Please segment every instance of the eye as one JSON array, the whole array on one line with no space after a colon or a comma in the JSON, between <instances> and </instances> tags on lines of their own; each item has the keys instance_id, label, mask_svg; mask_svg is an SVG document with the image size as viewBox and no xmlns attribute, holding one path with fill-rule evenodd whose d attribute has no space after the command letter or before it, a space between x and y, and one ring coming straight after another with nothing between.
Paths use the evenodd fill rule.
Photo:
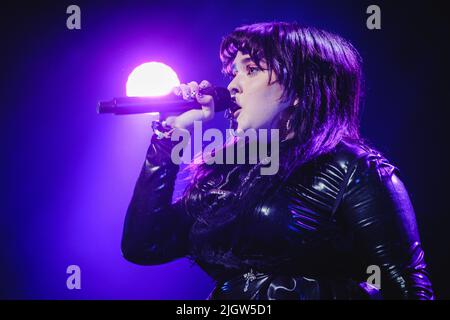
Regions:
<instances>
[{"instance_id":1,"label":"eye","mask_svg":"<svg viewBox=\"0 0 450 320\"><path fill-rule=\"evenodd\" d=\"M260 69L260 68L253 66L247 66L247 75L252 75L257 73Z\"/></svg>"}]
</instances>

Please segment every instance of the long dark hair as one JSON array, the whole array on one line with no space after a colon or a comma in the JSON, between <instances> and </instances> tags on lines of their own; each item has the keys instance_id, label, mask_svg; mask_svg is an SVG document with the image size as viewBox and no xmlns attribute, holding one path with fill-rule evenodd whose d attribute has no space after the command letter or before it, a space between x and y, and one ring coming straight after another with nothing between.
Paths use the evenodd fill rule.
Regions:
<instances>
[{"instance_id":1,"label":"long dark hair","mask_svg":"<svg viewBox=\"0 0 450 320\"><path fill-rule=\"evenodd\" d=\"M251 59L261 68L260 62L264 59L270 76L274 72L279 82L283 85L284 90L281 100L288 101L298 97L300 102L286 109L278 115L277 126L281 129L282 137L290 132L285 128L288 121L294 134L294 145L283 158L280 157L280 174L289 174L295 167L331 150L341 141L345 139L359 141L359 111L363 96L362 58L351 43L339 36L310 26L302 26L297 23L277 22L266 22L238 27L230 34L223 38L220 48L220 57L223 65L222 72L232 78L231 65L238 51L250 55ZM213 170L211 166L204 163L199 165L190 165L188 169L193 173L190 178L196 185ZM190 188L186 188L185 194L189 193Z\"/></svg>"},{"instance_id":2,"label":"long dark hair","mask_svg":"<svg viewBox=\"0 0 450 320\"><path fill-rule=\"evenodd\" d=\"M300 105L296 108L287 109L281 119L291 118L293 131L303 159L308 160L335 147L337 143L345 137L359 139L359 107L361 102L363 82L361 65L362 61L358 52L348 41L334 34L311 27L301 26L296 23L272 22L254 24L237 28L229 35L223 39L220 50L220 55L223 65L223 73L231 76L230 66L239 50L244 54L249 54L253 61L259 66L262 59L266 61L270 76L273 70L284 89L282 100L287 101L294 96L300 97Z\"/></svg>"},{"instance_id":3,"label":"long dark hair","mask_svg":"<svg viewBox=\"0 0 450 320\"><path fill-rule=\"evenodd\" d=\"M187 167L189 183L183 195L188 213L196 219L191 229L191 249L188 258L218 265L230 265L230 260L227 252L219 252L214 246L229 242L236 243L242 235L236 228L242 227L246 222L246 213L256 208L261 201L274 194L283 184L294 170L304 164L334 149L339 142L346 140L363 143L359 133L359 110L363 92L362 61L356 49L347 41L337 35L307 26L301 26L296 23L270 22L241 26L223 39L220 50L224 73L231 76L230 67L238 51L250 55L251 59L261 67L261 60L265 60L270 75L274 72L284 89L281 99L289 102L298 97L299 103L288 107L279 114L275 124L280 130L281 141L289 134L295 136L279 149L280 168L276 175L262 176L258 169L259 163L252 167L234 192L235 196L218 208L210 208L205 192L212 181L220 181L229 172L226 165L191 164ZM245 265L258 266L259 257L248 256L234 267L238 269ZM239 247L241 252L232 253L241 255L246 250L244 245Z\"/></svg>"}]
</instances>

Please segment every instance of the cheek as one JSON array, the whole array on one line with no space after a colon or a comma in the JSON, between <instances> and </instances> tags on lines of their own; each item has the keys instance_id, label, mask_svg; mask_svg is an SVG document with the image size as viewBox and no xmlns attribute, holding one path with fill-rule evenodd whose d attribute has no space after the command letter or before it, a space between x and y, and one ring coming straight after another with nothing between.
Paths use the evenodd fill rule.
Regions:
<instances>
[{"instance_id":1,"label":"cheek","mask_svg":"<svg viewBox=\"0 0 450 320\"><path fill-rule=\"evenodd\" d=\"M281 88L275 85L267 86L267 83L253 91L251 95L249 95L249 111L251 110L257 118L266 117L271 117L278 112L281 107L279 100L281 96L282 92Z\"/></svg>"},{"instance_id":2,"label":"cheek","mask_svg":"<svg viewBox=\"0 0 450 320\"><path fill-rule=\"evenodd\" d=\"M244 87L245 94L242 101L245 106L245 112L243 111L240 116L239 121L244 127L258 127L270 121L280 111L281 107L279 104L279 99L282 93L282 87L278 83L274 83L269 86L268 83L268 77L267 74L258 78L253 79L247 83L248 85ZM272 77L272 82L275 80Z\"/></svg>"},{"instance_id":3,"label":"cheek","mask_svg":"<svg viewBox=\"0 0 450 320\"><path fill-rule=\"evenodd\" d=\"M274 82L275 77L273 74L271 81L272 81L271 85L268 85L269 78L267 74L263 74L259 77L254 79L249 83L248 90L248 98L257 100L261 104L268 105L272 106L277 104L280 97L282 93L282 86L278 83ZM249 101L251 103L253 102Z\"/></svg>"},{"instance_id":4,"label":"cheek","mask_svg":"<svg viewBox=\"0 0 450 320\"><path fill-rule=\"evenodd\" d=\"M265 94L267 101L269 101L273 104L279 104L281 96L283 92L283 90L282 86L278 83L275 83L271 85L266 87Z\"/></svg>"}]
</instances>

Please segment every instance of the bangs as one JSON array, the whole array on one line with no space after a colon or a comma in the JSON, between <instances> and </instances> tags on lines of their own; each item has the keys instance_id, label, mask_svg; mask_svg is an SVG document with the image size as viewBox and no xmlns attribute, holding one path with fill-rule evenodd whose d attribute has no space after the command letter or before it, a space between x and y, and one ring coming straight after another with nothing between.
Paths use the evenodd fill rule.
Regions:
<instances>
[{"instance_id":1,"label":"bangs","mask_svg":"<svg viewBox=\"0 0 450 320\"><path fill-rule=\"evenodd\" d=\"M248 54L253 62L254 62L260 67L261 60L266 60L262 36L257 34L250 34L246 31L237 29L237 30L222 40L220 51L220 57L222 64L222 73L226 76L233 77L232 71L232 65L238 51L240 51L244 54Z\"/></svg>"}]
</instances>

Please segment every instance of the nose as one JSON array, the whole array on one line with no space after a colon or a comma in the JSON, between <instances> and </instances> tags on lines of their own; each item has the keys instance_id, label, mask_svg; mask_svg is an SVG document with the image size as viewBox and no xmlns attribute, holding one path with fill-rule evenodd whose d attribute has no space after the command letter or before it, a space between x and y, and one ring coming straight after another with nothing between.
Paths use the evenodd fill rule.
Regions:
<instances>
[{"instance_id":1,"label":"nose","mask_svg":"<svg viewBox=\"0 0 450 320\"><path fill-rule=\"evenodd\" d=\"M235 77L229 84L227 87L227 88L230 93L232 97L236 97L234 96L239 92L240 92L239 86L237 85L236 78L238 77Z\"/></svg>"}]
</instances>

